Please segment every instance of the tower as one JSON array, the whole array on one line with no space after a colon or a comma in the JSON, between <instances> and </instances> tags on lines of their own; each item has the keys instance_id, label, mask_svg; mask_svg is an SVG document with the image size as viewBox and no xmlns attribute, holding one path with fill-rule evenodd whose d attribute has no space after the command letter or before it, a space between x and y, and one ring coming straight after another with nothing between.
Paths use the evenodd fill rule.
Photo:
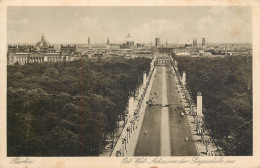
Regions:
<instances>
[{"instance_id":1,"label":"tower","mask_svg":"<svg viewBox=\"0 0 260 168\"><path fill-rule=\"evenodd\" d=\"M45 36L46 35L42 34L41 41L45 41Z\"/></svg>"},{"instance_id":2,"label":"tower","mask_svg":"<svg viewBox=\"0 0 260 168\"><path fill-rule=\"evenodd\" d=\"M203 93L199 92L197 94L197 116L203 116L202 111L202 94Z\"/></svg>"},{"instance_id":3,"label":"tower","mask_svg":"<svg viewBox=\"0 0 260 168\"><path fill-rule=\"evenodd\" d=\"M107 39L107 45L111 44L110 43L109 40L109 36Z\"/></svg>"},{"instance_id":4,"label":"tower","mask_svg":"<svg viewBox=\"0 0 260 168\"><path fill-rule=\"evenodd\" d=\"M225 56L227 56L227 46L225 46Z\"/></svg>"},{"instance_id":5,"label":"tower","mask_svg":"<svg viewBox=\"0 0 260 168\"><path fill-rule=\"evenodd\" d=\"M88 45L90 45L90 37L88 37Z\"/></svg>"},{"instance_id":6,"label":"tower","mask_svg":"<svg viewBox=\"0 0 260 168\"><path fill-rule=\"evenodd\" d=\"M197 48L197 38L193 38L193 42L192 46L193 48Z\"/></svg>"},{"instance_id":7,"label":"tower","mask_svg":"<svg viewBox=\"0 0 260 168\"><path fill-rule=\"evenodd\" d=\"M160 38L156 37L158 38L155 38L155 45L156 47L160 47Z\"/></svg>"},{"instance_id":8,"label":"tower","mask_svg":"<svg viewBox=\"0 0 260 168\"><path fill-rule=\"evenodd\" d=\"M202 46L205 46L206 42L204 37L202 40Z\"/></svg>"}]
</instances>

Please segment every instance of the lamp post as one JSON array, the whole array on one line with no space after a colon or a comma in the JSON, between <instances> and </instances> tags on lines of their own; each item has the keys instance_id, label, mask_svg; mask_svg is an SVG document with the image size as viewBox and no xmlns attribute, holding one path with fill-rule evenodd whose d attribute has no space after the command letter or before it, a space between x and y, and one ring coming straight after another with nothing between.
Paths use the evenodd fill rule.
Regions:
<instances>
[{"instance_id":1,"label":"lamp post","mask_svg":"<svg viewBox=\"0 0 260 168\"><path fill-rule=\"evenodd\" d=\"M129 131L128 126L126 132L127 130L127 144L128 142L128 137Z\"/></svg>"},{"instance_id":2,"label":"lamp post","mask_svg":"<svg viewBox=\"0 0 260 168\"><path fill-rule=\"evenodd\" d=\"M124 126L126 124L127 116L128 116L127 111L125 111L124 118Z\"/></svg>"},{"instance_id":3,"label":"lamp post","mask_svg":"<svg viewBox=\"0 0 260 168\"><path fill-rule=\"evenodd\" d=\"M126 138L124 138L125 149L126 151Z\"/></svg>"},{"instance_id":4,"label":"lamp post","mask_svg":"<svg viewBox=\"0 0 260 168\"><path fill-rule=\"evenodd\" d=\"M133 128L134 131L134 124L135 116L133 120L131 120L131 133Z\"/></svg>"},{"instance_id":5,"label":"lamp post","mask_svg":"<svg viewBox=\"0 0 260 168\"><path fill-rule=\"evenodd\" d=\"M132 134L132 128L133 130L132 126L133 128L133 121L130 121L131 125L131 129L130 130Z\"/></svg>"},{"instance_id":6,"label":"lamp post","mask_svg":"<svg viewBox=\"0 0 260 168\"><path fill-rule=\"evenodd\" d=\"M125 145L124 147L125 142L125 138L122 138L122 154L124 157L124 151Z\"/></svg>"},{"instance_id":7,"label":"lamp post","mask_svg":"<svg viewBox=\"0 0 260 168\"><path fill-rule=\"evenodd\" d=\"M130 138L130 134L131 126L129 126L128 129L129 134L129 138Z\"/></svg>"}]
</instances>

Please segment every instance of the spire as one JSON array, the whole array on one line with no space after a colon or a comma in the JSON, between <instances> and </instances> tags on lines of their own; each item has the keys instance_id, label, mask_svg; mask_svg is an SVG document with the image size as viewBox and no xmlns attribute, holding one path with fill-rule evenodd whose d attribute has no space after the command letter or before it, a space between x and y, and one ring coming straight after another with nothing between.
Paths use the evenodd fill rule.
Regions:
<instances>
[{"instance_id":1,"label":"spire","mask_svg":"<svg viewBox=\"0 0 260 168\"><path fill-rule=\"evenodd\" d=\"M90 37L88 37L88 45L90 45Z\"/></svg>"},{"instance_id":2,"label":"spire","mask_svg":"<svg viewBox=\"0 0 260 168\"><path fill-rule=\"evenodd\" d=\"M45 35L43 33L42 36L41 40L44 41L45 41Z\"/></svg>"}]
</instances>

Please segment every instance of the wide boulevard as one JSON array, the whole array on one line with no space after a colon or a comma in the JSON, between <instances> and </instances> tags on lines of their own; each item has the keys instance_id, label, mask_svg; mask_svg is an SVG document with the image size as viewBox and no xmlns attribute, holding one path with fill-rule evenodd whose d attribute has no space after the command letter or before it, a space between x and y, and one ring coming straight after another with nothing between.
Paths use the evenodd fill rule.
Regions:
<instances>
[{"instance_id":1,"label":"wide boulevard","mask_svg":"<svg viewBox=\"0 0 260 168\"><path fill-rule=\"evenodd\" d=\"M177 80L176 82L172 67L161 66L157 66L157 73L153 83L152 88L149 99L154 99L154 105L146 108L144 119L142 125L141 130L135 150L134 155L137 156L194 156L198 155L190 130L187 120L186 116L180 115L181 109L176 108L182 106L180 93L178 93L177 84ZM185 138L188 137L188 140Z\"/></svg>"}]
</instances>

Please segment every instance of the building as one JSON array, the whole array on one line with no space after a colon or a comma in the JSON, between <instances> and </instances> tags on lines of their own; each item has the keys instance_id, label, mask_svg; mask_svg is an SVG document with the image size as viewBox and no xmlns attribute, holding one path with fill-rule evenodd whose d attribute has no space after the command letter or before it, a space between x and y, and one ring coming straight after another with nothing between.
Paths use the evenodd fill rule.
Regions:
<instances>
[{"instance_id":1,"label":"building","mask_svg":"<svg viewBox=\"0 0 260 168\"><path fill-rule=\"evenodd\" d=\"M52 47L50 43L47 41L46 40L44 34L43 34L40 41L36 43L35 47L36 49L36 51L47 51L47 49L51 48L49 47L53 48L55 47Z\"/></svg>"},{"instance_id":2,"label":"building","mask_svg":"<svg viewBox=\"0 0 260 168\"><path fill-rule=\"evenodd\" d=\"M190 56L190 52L186 51L178 51L174 53L176 54L174 55L179 56Z\"/></svg>"},{"instance_id":3,"label":"building","mask_svg":"<svg viewBox=\"0 0 260 168\"><path fill-rule=\"evenodd\" d=\"M61 51L61 53L72 54L76 53L77 47L76 45L61 45L60 53Z\"/></svg>"},{"instance_id":4,"label":"building","mask_svg":"<svg viewBox=\"0 0 260 168\"><path fill-rule=\"evenodd\" d=\"M204 37L202 40L202 47L206 46L206 41Z\"/></svg>"},{"instance_id":5,"label":"building","mask_svg":"<svg viewBox=\"0 0 260 168\"><path fill-rule=\"evenodd\" d=\"M76 45L62 45L60 51L57 51L54 46L49 43L45 38L44 34L43 34L40 41L36 43L36 45L35 46L31 45L9 45L8 47L8 51L7 55L8 65L11 65L15 63L23 64L32 63L55 62L68 61L72 61L78 59L81 53L77 52L76 49L77 49Z\"/></svg>"},{"instance_id":6,"label":"building","mask_svg":"<svg viewBox=\"0 0 260 168\"><path fill-rule=\"evenodd\" d=\"M193 48L197 48L197 39L193 39L193 43L192 46Z\"/></svg>"},{"instance_id":7,"label":"building","mask_svg":"<svg viewBox=\"0 0 260 168\"><path fill-rule=\"evenodd\" d=\"M135 48L135 43L133 39L130 34L129 33L124 41L124 42L120 47L120 49L131 49Z\"/></svg>"},{"instance_id":8,"label":"building","mask_svg":"<svg viewBox=\"0 0 260 168\"><path fill-rule=\"evenodd\" d=\"M184 46L186 48L191 48L192 46L192 44L190 40L188 39Z\"/></svg>"},{"instance_id":9,"label":"building","mask_svg":"<svg viewBox=\"0 0 260 168\"><path fill-rule=\"evenodd\" d=\"M107 45L111 44L110 43L109 38L107 38Z\"/></svg>"},{"instance_id":10,"label":"building","mask_svg":"<svg viewBox=\"0 0 260 168\"><path fill-rule=\"evenodd\" d=\"M158 66L168 66L172 65L172 61L169 55L167 54L162 54L158 56L155 61L155 65Z\"/></svg>"},{"instance_id":11,"label":"building","mask_svg":"<svg viewBox=\"0 0 260 168\"><path fill-rule=\"evenodd\" d=\"M160 47L160 38L156 37L158 38L155 38L155 47Z\"/></svg>"}]
</instances>

